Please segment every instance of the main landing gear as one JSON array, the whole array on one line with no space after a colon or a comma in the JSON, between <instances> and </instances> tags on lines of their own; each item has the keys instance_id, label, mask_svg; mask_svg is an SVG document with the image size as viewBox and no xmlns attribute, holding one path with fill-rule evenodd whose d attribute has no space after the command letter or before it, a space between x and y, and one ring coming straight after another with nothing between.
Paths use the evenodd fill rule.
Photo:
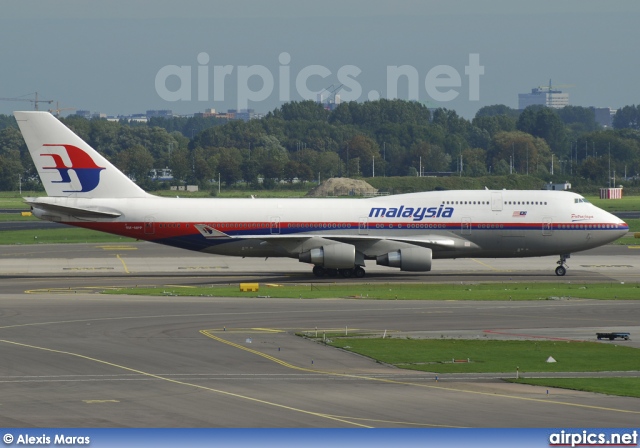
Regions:
<instances>
[{"instance_id":1,"label":"main landing gear","mask_svg":"<svg viewBox=\"0 0 640 448\"><path fill-rule=\"evenodd\" d=\"M345 278L355 277L358 278L363 278L365 275L365 270L361 266L357 266L353 268L341 269L324 268L324 267L317 265L313 267L313 274L318 277L324 277L325 275L331 277L336 277L340 275Z\"/></svg>"},{"instance_id":2,"label":"main landing gear","mask_svg":"<svg viewBox=\"0 0 640 448\"><path fill-rule=\"evenodd\" d=\"M557 262L558 266L555 270L556 275L559 276L563 276L565 275L567 270L566 259L570 257L570 254L564 254L560 255L560 260Z\"/></svg>"}]
</instances>

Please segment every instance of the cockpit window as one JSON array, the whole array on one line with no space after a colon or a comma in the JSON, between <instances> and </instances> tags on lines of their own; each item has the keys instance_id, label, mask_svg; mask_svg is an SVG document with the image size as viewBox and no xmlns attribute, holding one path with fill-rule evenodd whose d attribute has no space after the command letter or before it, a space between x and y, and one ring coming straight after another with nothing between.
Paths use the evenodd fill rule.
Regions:
<instances>
[{"instance_id":1,"label":"cockpit window","mask_svg":"<svg viewBox=\"0 0 640 448\"><path fill-rule=\"evenodd\" d=\"M575 198L574 201L574 203L589 203L589 201L584 198Z\"/></svg>"}]
</instances>

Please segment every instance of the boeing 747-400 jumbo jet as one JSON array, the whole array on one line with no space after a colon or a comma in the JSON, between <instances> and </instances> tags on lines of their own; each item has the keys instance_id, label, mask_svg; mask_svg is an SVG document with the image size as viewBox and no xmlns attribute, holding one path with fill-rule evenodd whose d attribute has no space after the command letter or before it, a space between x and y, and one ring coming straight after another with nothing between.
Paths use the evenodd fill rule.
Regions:
<instances>
[{"instance_id":1,"label":"boeing 747-400 jumbo jet","mask_svg":"<svg viewBox=\"0 0 640 448\"><path fill-rule=\"evenodd\" d=\"M42 219L206 253L247 257L289 257L312 265L315 276L334 275L364 277L365 260L406 271L431 271L432 259L526 257L558 255L556 274L562 277L566 272L566 260L571 253L597 247L613 241L628 232L628 224L593 205L578 194L559 191L471 190L424 192L363 199L209 199L163 198L148 194L48 112L15 112L15 116L48 196L25 199L31 206L34 215Z\"/></svg>"}]
</instances>

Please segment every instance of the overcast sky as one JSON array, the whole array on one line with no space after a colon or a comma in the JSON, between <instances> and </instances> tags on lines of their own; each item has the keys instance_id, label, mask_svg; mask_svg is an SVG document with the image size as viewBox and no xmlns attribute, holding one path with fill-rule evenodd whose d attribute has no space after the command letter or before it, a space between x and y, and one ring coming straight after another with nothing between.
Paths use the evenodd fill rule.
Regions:
<instances>
[{"instance_id":1,"label":"overcast sky","mask_svg":"<svg viewBox=\"0 0 640 448\"><path fill-rule=\"evenodd\" d=\"M572 105L616 108L640 103L638 83L640 68L640 2L635 0L606 2L583 0L516 2L511 0L484 2L473 0L435 1L325 0L317 3L298 0L180 0L127 1L47 0L1 0L0 5L0 97L16 97L38 91L42 99L58 100L61 106L111 114L143 113L149 109L171 109L176 113L187 114L212 108L222 111L247 105L260 113L275 109L287 95L295 101L326 88L332 90L344 84L339 93L345 99L390 97L388 68L404 66L403 71L417 75L418 83L409 89L406 75L398 80L397 98L417 99L431 107L447 107L470 119L482 105L503 104L517 108L517 94L551 82L569 93ZM33 108L30 102L0 102L0 113Z\"/></svg>"}]
</instances>

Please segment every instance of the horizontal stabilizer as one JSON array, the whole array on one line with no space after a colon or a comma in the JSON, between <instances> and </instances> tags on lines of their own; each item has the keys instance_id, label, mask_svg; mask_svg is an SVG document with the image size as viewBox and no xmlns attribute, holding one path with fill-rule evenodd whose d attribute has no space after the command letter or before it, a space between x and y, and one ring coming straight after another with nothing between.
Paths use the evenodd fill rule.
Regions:
<instances>
[{"instance_id":1,"label":"horizontal stabilizer","mask_svg":"<svg viewBox=\"0 0 640 448\"><path fill-rule=\"evenodd\" d=\"M114 210L107 209L102 207L88 207L84 208L65 206L41 202L35 202L27 201L34 209L38 209L47 212L59 214L63 214L80 218L92 219L97 218L116 218L122 215L121 213Z\"/></svg>"}]
</instances>

